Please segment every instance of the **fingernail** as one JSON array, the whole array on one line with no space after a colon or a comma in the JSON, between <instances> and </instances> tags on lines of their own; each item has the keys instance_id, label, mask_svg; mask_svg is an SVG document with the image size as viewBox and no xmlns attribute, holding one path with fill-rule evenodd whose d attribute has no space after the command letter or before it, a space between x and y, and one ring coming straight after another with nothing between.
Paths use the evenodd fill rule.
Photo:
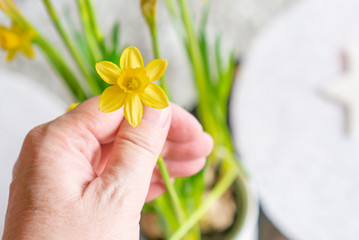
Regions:
<instances>
[{"instance_id":1,"label":"fingernail","mask_svg":"<svg viewBox=\"0 0 359 240\"><path fill-rule=\"evenodd\" d=\"M144 105L144 109L142 121L145 121L157 127L161 127L159 128L165 127L168 120L170 111L170 107L168 107L164 109L156 109L145 106Z\"/></svg>"}]
</instances>

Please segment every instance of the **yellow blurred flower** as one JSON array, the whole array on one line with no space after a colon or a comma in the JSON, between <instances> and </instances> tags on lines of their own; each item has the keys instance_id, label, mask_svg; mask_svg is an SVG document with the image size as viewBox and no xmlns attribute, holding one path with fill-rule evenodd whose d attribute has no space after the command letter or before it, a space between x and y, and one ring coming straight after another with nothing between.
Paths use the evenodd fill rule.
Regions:
<instances>
[{"instance_id":1,"label":"yellow blurred flower","mask_svg":"<svg viewBox=\"0 0 359 240\"><path fill-rule=\"evenodd\" d=\"M66 111L67 111L67 112L72 110L77 107L77 106L81 103L78 102L70 104Z\"/></svg>"},{"instance_id":2,"label":"yellow blurred flower","mask_svg":"<svg viewBox=\"0 0 359 240\"><path fill-rule=\"evenodd\" d=\"M0 9L5 12L5 6L2 0L0 0Z\"/></svg>"},{"instance_id":3,"label":"yellow blurred flower","mask_svg":"<svg viewBox=\"0 0 359 240\"><path fill-rule=\"evenodd\" d=\"M13 0L0 0L0 9L6 13L9 14L16 12L14 13L19 13L20 15L20 12L18 8L14 2Z\"/></svg>"},{"instance_id":4,"label":"yellow blurred flower","mask_svg":"<svg viewBox=\"0 0 359 240\"><path fill-rule=\"evenodd\" d=\"M96 68L97 72L104 81L112 85L103 92L99 101L99 107L102 112L112 112L124 106L124 115L128 122L134 127L138 126L142 118L143 112L143 104L153 108L161 109L169 106L169 101L167 96L163 90L158 85L152 82L161 78L165 71L167 66L167 60L157 59L150 62L144 67L142 56L138 49L132 46L125 49L120 58L120 67L111 62L105 61L97 63Z\"/></svg>"},{"instance_id":5,"label":"yellow blurred flower","mask_svg":"<svg viewBox=\"0 0 359 240\"><path fill-rule=\"evenodd\" d=\"M8 8L9 3L8 2L10 1L6 0L0 0L0 9L6 13L8 12L8 10L9 6Z\"/></svg>"},{"instance_id":6,"label":"yellow blurred flower","mask_svg":"<svg viewBox=\"0 0 359 240\"><path fill-rule=\"evenodd\" d=\"M29 28L29 24L16 5L13 1L14 0L0 0L0 10L2 10L14 23L15 21L17 25L23 27L21 28L25 29Z\"/></svg>"},{"instance_id":7,"label":"yellow blurred flower","mask_svg":"<svg viewBox=\"0 0 359 240\"><path fill-rule=\"evenodd\" d=\"M24 30L13 24L11 28L9 28L0 25L0 47L8 52L7 57L7 61L11 61L16 55L19 52L21 52L26 56L30 58L34 58L35 55L33 49L31 45L31 41L34 37L35 36L34 32L28 30Z\"/></svg>"}]
</instances>

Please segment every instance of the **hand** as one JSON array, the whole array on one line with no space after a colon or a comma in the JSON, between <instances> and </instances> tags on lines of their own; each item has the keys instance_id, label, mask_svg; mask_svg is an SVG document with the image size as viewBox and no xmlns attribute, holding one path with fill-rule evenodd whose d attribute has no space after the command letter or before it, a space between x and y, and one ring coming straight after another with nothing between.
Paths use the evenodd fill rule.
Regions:
<instances>
[{"instance_id":1,"label":"hand","mask_svg":"<svg viewBox=\"0 0 359 240\"><path fill-rule=\"evenodd\" d=\"M131 239L139 239L139 226L140 212L145 201L151 200L166 191L158 171L155 167L159 153L164 157L170 173L172 177L188 176L196 173L205 165L205 156L210 153L212 146L212 138L204 132L196 119L181 108L173 104L168 108L160 110L145 107L142 123L136 128L131 127L124 118L122 110L111 113L101 113L98 109L98 96L86 101L71 111L51 122L35 128L26 137L18 160L14 168L3 240L26 239L84 239L88 240Z\"/></svg>"}]
</instances>

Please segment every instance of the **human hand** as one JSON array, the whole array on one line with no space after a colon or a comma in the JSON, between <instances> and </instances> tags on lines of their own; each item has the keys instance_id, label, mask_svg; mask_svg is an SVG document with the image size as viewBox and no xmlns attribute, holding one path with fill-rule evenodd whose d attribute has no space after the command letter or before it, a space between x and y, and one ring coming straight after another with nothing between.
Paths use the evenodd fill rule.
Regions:
<instances>
[{"instance_id":1,"label":"human hand","mask_svg":"<svg viewBox=\"0 0 359 240\"><path fill-rule=\"evenodd\" d=\"M204 132L196 119L181 108L173 104L168 108L160 110L145 107L143 119L137 128L132 128L124 118L122 110L109 113L101 113L98 109L98 96L86 101L71 111L51 122L41 125L30 132L25 139L19 158L14 168L3 240L26 239L84 239L88 240L133 239L139 239L139 226L140 212L144 203L163 193L165 189L158 171L155 167L159 153L164 157L171 176L176 177L193 175L205 165L205 158L212 149L212 138Z\"/></svg>"}]
</instances>

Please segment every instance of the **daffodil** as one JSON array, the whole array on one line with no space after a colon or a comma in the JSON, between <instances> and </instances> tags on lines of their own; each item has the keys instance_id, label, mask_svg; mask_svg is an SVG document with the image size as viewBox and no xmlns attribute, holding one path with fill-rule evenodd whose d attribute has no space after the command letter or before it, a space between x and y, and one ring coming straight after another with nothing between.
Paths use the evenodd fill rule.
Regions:
<instances>
[{"instance_id":1,"label":"daffodil","mask_svg":"<svg viewBox=\"0 0 359 240\"><path fill-rule=\"evenodd\" d=\"M150 62L144 67L142 56L138 49L132 46L125 49L120 58L120 67L111 62L105 61L97 63L96 68L97 72L106 83L113 85L105 89L99 100L99 107L101 112L111 112L123 107L124 115L128 122L134 127L138 126L143 116L143 103L151 108L162 109L169 106L169 101L167 96L163 90L158 85L153 82L161 78L165 71L167 66L167 60L157 59Z\"/></svg>"},{"instance_id":2,"label":"daffodil","mask_svg":"<svg viewBox=\"0 0 359 240\"><path fill-rule=\"evenodd\" d=\"M30 30L24 30L13 24L11 28L9 28L0 25L0 47L8 52L7 57L7 61L11 61L16 55L19 52L23 53L26 56L30 58L34 58L34 53L33 49L31 45L31 40L34 38L35 34Z\"/></svg>"}]
</instances>

